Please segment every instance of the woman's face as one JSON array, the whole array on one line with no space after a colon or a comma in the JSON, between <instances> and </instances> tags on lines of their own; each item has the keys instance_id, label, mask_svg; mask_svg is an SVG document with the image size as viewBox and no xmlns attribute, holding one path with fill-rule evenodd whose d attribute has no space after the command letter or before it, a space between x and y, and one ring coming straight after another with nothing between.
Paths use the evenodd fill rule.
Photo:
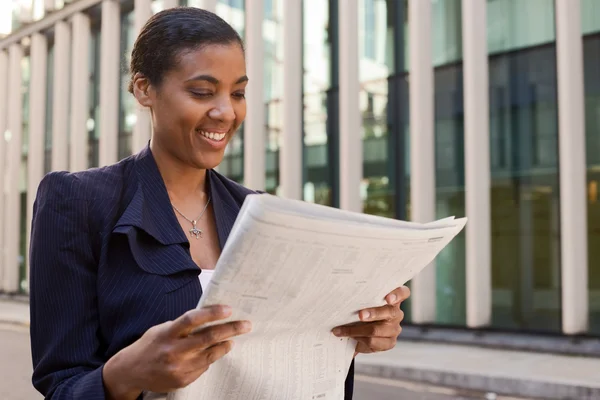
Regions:
<instances>
[{"instance_id":1,"label":"woman's face","mask_svg":"<svg viewBox=\"0 0 600 400\"><path fill-rule=\"evenodd\" d=\"M226 146L245 118L246 112L245 89L247 82L244 54L239 44L234 43L227 45L208 45L196 50L185 52L178 57L178 64L165 75L162 82L158 88L149 87L148 94L153 121L153 139L159 147L180 161L196 168L205 169L215 168L222 160Z\"/></svg>"}]
</instances>

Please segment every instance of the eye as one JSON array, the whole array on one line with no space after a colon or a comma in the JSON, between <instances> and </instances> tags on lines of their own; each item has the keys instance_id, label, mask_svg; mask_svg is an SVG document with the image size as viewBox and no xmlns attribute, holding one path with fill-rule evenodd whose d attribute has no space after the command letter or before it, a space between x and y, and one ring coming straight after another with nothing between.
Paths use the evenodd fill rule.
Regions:
<instances>
[{"instance_id":1,"label":"eye","mask_svg":"<svg viewBox=\"0 0 600 400\"><path fill-rule=\"evenodd\" d=\"M239 99L245 99L245 92L236 92L232 95L235 95L233 96Z\"/></svg>"},{"instance_id":2,"label":"eye","mask_svg":"<svg viewBox=\"0 0 600 400\"><path fill-rule=\"evenodd\" d=\"M206 98L212 96L212 93L210 92L202 92L190 91L191 95L198 98Z\"/></svg>"}]
</instances>

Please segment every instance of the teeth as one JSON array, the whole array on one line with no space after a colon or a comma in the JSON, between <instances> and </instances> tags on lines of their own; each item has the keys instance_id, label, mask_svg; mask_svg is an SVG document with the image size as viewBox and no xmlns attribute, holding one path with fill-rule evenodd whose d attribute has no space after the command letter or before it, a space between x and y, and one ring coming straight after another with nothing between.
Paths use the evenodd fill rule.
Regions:
<instances>
[{"instance_id":1,"label":"teeth","mask_svg":"<svg viewBox=\"0 0 600 400\"><path fill-rule=\"evenodd\" d=\"M200 134L212 140L219 141L223 140L226 135L225 133L218 133L203 131L199 131Z\"/></svg>"}]
</instances>

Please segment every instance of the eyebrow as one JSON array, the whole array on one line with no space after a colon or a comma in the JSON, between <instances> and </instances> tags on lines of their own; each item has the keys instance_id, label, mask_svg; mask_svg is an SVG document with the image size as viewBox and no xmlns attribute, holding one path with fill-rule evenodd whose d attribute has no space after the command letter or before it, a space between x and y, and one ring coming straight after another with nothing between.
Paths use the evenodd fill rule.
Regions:
<instances>
[{"instance_id":1,"label":"eyebrow","mask_svg":"<svg viewBox=\"0 0 600 400\"><path fill-rule=\"evenodd\" d=\"M210 75L199 75L187 80L188 82L195 81L206 81L215 85L217 85L220 83L218 79ZM235 84L239 84L245 82L246 82L250 79L245 75L241 77L235 82Z\"/></svg>"}]
</instances>

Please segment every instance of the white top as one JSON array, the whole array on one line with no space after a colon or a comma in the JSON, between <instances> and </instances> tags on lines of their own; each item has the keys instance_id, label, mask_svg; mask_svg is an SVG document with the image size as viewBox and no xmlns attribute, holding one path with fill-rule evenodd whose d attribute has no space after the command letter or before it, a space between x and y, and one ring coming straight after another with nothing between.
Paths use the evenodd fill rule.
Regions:
<instances>
[{"instance_id":1,"label":"white top","mask_svg":"<svg viewBox=\"0 0 600 400\"><path fill-rule=\"evenodd\" d=\"M201 287L203 291L206 290L207 287L213 276L214 272L214 270L210 270L203 269L201 272L199 276Z\"/></svg>"}]
</instances>

